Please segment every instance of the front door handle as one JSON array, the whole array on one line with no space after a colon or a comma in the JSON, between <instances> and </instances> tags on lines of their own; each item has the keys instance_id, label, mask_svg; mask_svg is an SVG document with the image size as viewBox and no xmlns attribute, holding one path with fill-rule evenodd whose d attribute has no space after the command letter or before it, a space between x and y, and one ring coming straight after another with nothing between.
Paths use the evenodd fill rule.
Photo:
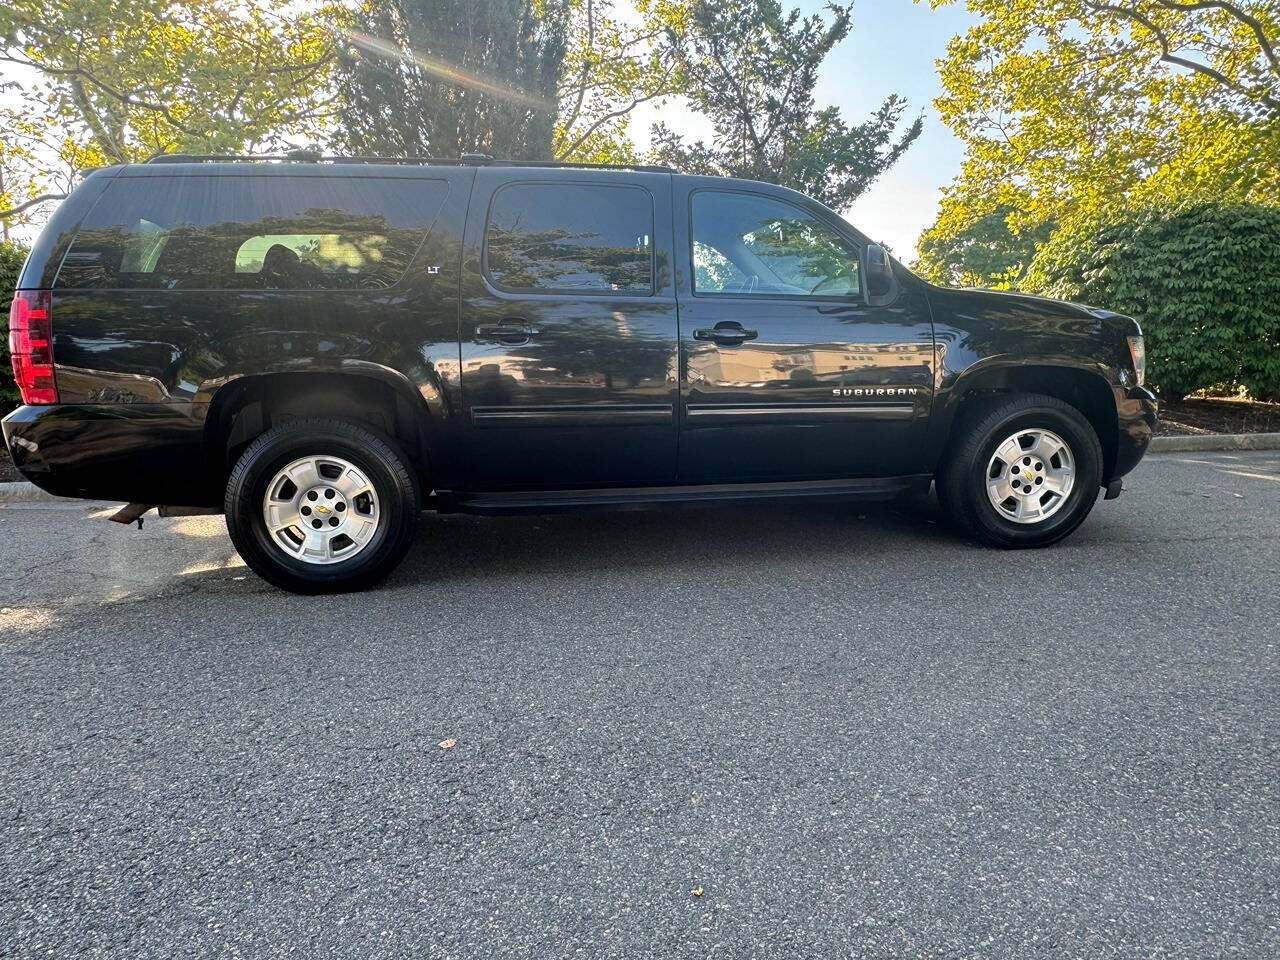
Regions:
<instances>
[{"instance_id":1,"label":"front door handle","mask_svg":"<svg viewBox=\"0 0 1280 960\"><path fill-rule=\"evenodd\" d=\"M513 319L507 319L496 323L477 325L475 335L476 341L498 343L506 345L521 345L529 343L531 339L541 333L541 329L526 321Z\"/></svg>"},{"instance_id":2,"label":"front door handle","mask_svg":"<svg viewBox=\"0 0 1280 960\"><path fill-rule=\"evenodd\" d=\"M723 321L716 324L714 328L700 328L693 331L694 340L715 342L724 345L735 345L758 338L758 331L745 328L735 321Z\"/></svg>"}]
</instances>

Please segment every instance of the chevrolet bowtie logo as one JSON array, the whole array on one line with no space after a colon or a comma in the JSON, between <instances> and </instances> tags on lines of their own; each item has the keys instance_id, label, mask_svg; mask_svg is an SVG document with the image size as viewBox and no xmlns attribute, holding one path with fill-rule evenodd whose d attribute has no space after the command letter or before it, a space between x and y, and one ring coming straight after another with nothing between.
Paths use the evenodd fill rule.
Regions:
<instances>
[{"instance_id":1,"label":"chevrolet bowtie logo","mask_svg":"<svg viewBox=\"0 0 1280 960\"><path fill-rule=\"evenodd\" d=\"M323 505L316 505L316 511L322 514L326 514L330 513L329 508Z\"/></svg>"}]
</instances>

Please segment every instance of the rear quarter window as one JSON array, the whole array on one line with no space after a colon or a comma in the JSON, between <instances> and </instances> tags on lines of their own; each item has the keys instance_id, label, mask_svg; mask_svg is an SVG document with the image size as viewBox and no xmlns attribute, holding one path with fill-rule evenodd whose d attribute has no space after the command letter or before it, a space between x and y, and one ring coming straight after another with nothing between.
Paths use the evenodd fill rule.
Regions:
<instances>
[{"instance_id":1,"label":"rear quarter window","mask_svg":"<svg viewBox=\"0 0 1280 960\"><path fill-rule=\"evenodd\" d=\"M355 290L388 288L400 281L443 203L449 186L445 180L365 177L243 176L120 177L111 183L83 223L60 267L56 288Z\"/></svg>"}]
</instances>

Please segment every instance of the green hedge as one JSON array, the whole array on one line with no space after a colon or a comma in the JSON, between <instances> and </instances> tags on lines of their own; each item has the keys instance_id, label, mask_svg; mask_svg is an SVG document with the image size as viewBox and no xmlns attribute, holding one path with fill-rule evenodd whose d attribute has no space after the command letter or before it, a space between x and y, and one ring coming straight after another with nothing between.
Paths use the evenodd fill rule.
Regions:
<instances>
[{"instance_id":1,"label":"green hedge","mask_svg":"<svg viewBox=\"0 0 1280 960\"><path fill-rule=\"evenodd\" d=\"M1109 222L1060 230L1038 252L1022 285L1025 290L1111 309L1131 315L1141 323L1145 335L1149 382L1166 398L1180 398L1199 389L1243 386L1256 399L1280 400L1280 209L1253 205L1203 205L1180 211L1135 211Z\"/></svg>"},{"instance_id":2,"label":"green hedge","mask_svg":"<svg viewBox=\"0 0 1280 960\"><path fill-rule=\"evenodd\" d=\"M19 394L13 380L8 345L8 320L10 305L20 270L27 254L26 248L8 242L0 241L0 415L6 412L19 402Z\"/></svg>"}]
</instances>

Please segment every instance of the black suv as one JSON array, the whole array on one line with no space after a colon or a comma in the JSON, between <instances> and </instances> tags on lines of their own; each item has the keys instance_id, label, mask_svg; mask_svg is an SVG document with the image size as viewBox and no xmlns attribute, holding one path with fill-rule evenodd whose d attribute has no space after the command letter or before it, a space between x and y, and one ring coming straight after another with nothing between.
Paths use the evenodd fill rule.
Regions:
<instances>
[{"instance_id":1,"label":"black suv","mask_svg":"<svg viewBox=\"0 0 1280 960\"><path fill-rule=\"evenodd\" d=\"M506 163L471 156L458 161L291 157L270 161L168 156L93 172L56 211L23 268L10 320L14 370L26 403L2 421L16 467L35 484L58 495L131 501L130 517L149 505L222 510L237 550L259 575L287 589L311 591L367 585L391 570L407 551L420 509L497 513L777 497L890 497L936 483L942 506L962 531L992 546L1019 547L1053 544L1080 525L1103 488L1111 498L1147 448L1157 407L1143 384L1143 342L1136 322L1111 312L1026 296L939 288L919 279L824 206L785 188L750 181L679 175L665 169Z\"/></svg>"}]
</instances>

